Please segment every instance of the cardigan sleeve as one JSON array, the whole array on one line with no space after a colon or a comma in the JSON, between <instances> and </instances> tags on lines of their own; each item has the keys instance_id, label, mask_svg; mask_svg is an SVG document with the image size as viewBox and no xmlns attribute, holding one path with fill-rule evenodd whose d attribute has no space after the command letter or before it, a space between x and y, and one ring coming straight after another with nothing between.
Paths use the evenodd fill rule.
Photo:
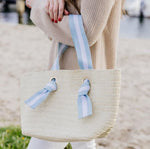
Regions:
<instances>
[{"instance_id":1,"label":"cardigan sleeve","mask_svg":"<svg viewBox=\"0 0 150 149\"><path fill-rule=\"evenodd\" d=\"M83 24L88 41L90 47L91 46L98 40L98 39L100 35L103 31L107 23L107 21L111 12L111 10L115 2L115 0L81 0L81 13L83 21ZM65 15L63 17L62 21L57 23L53 23L50 19L49 15L45 12L45 4L46 0L35 0L35 1L32 6L31 11L30 18L36 26L37 26L47 35L49 39L55 39L55 40L68 45L70 46L74 46L69 25L69 16Z\"/></svg>"}]
</instances>

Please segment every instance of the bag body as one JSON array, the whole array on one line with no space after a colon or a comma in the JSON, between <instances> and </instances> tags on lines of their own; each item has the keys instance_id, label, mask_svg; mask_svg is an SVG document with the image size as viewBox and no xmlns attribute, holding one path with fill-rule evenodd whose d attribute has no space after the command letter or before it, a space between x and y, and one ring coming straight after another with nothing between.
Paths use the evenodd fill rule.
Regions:
<instances>
[{"instance_id":1,"label":"bag body","mask_svg":"<svg viewBox=\"0 0 150 149\"><path fill-rule=\"evenodd\" d=\"M70 27L76 51L80 69L72 70L59 70L59 59L61 54L67 50L67 45L59 44L58 51L58 55L56 60L51 70L49 71L33 72L29 72L23 75L20 81L20 93L21 101L20 99L21 113L21 125L22 133L25 135L34 137L50 141L66 142L81 141L88 141L97 138L105 137L114 125L117 118L119 106L120 97L121 75L121 69L111 69L97 70L93 69L91 57L87 39L84 30L81 15L69 15ZM40 88L47 89L51 92L45 96L41 98L40 102L37 102L36 106L32 107L30 103L34 103L37 95L39 99ZM53 79L54 77L58 88L53 91L45 87L45 83L46 84ZM84 82L87 78L89 81L89 86ZM39 91L35 96L31 96L37 92Z\"/></svg>"}]
</instances>

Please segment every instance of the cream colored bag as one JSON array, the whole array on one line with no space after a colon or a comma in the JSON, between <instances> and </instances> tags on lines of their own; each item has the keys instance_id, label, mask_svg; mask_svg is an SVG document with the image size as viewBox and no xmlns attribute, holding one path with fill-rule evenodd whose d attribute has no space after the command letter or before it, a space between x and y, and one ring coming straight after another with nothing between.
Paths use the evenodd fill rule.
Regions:
<instances>
[{"instance_id":1,"label":"cream colored bag","mask_svg":"<svg viewBox=\"0 0 150 149\"><path fill-rule=\"evenodd\" d=\"M81 69L71 70L59 70L59 59L61 54L66 50L68 46L61 43L59 43L58 51L58 55L56 60L51 70L50 71L32 72L27 73L22 76L20 80L21 113L21 125L22 133L25 135L51 141L67 142L78 141L88 141L97 138L104 137L111 129L114 125L117 117L119 105L120 96L121 76L121 69L111 69L97 70L93 69L90 50L84 29L81 15L75 15L71 14L69 17L69 22L72 36L75 47L77 54L79 65Z\"/></svg>"}]
</instances>

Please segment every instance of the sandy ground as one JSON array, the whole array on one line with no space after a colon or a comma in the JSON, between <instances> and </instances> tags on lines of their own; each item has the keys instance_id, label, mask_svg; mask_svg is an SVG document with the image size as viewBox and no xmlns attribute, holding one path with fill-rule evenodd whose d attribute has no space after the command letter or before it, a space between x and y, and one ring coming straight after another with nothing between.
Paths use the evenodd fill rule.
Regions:
<instances>
[{"instance_id":1,"label":"sandy ground","mask_svg":"<svg viewBox=\"0 0 150 149\"><path fill-rule=\"evenodd\" d=\"M150 149L150 82L150 40L128 39L120 39L118 47L118 65L122 70L122 85L120 101L120 109L118 119L114 128L109 135L105 138L96 140L97 144L99 144L98 149ZM32 71L47 70L48 66L48 55L50 46L50 42L46 36L37 28L33 26L20 25L0 24L0 91L0 126L5 126L11 124L20 125L19 93L19 79L24 72Z\"/></svg>"}]
</instances>

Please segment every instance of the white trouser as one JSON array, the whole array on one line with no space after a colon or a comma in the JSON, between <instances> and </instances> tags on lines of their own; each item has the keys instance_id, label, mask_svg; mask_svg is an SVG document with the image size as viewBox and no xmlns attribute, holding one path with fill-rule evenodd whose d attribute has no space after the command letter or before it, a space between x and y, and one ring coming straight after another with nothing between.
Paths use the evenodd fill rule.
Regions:
<instances>
[{"instance_id":1,"label":"white trouser","mask_svg":"<svg viewBox=\"0 0 150 149\"><path fill-rule=\"evenodd\" d=\"M69 142L54 142L43 140L36 138L32 137L30 141L27 149L64 149L65 147L68 143ZM72 142L70 142L70 143L72 147L72 149L96 149L96 143L94 138L93 140L89 141Z\"/></svg>"}]
</instances>

